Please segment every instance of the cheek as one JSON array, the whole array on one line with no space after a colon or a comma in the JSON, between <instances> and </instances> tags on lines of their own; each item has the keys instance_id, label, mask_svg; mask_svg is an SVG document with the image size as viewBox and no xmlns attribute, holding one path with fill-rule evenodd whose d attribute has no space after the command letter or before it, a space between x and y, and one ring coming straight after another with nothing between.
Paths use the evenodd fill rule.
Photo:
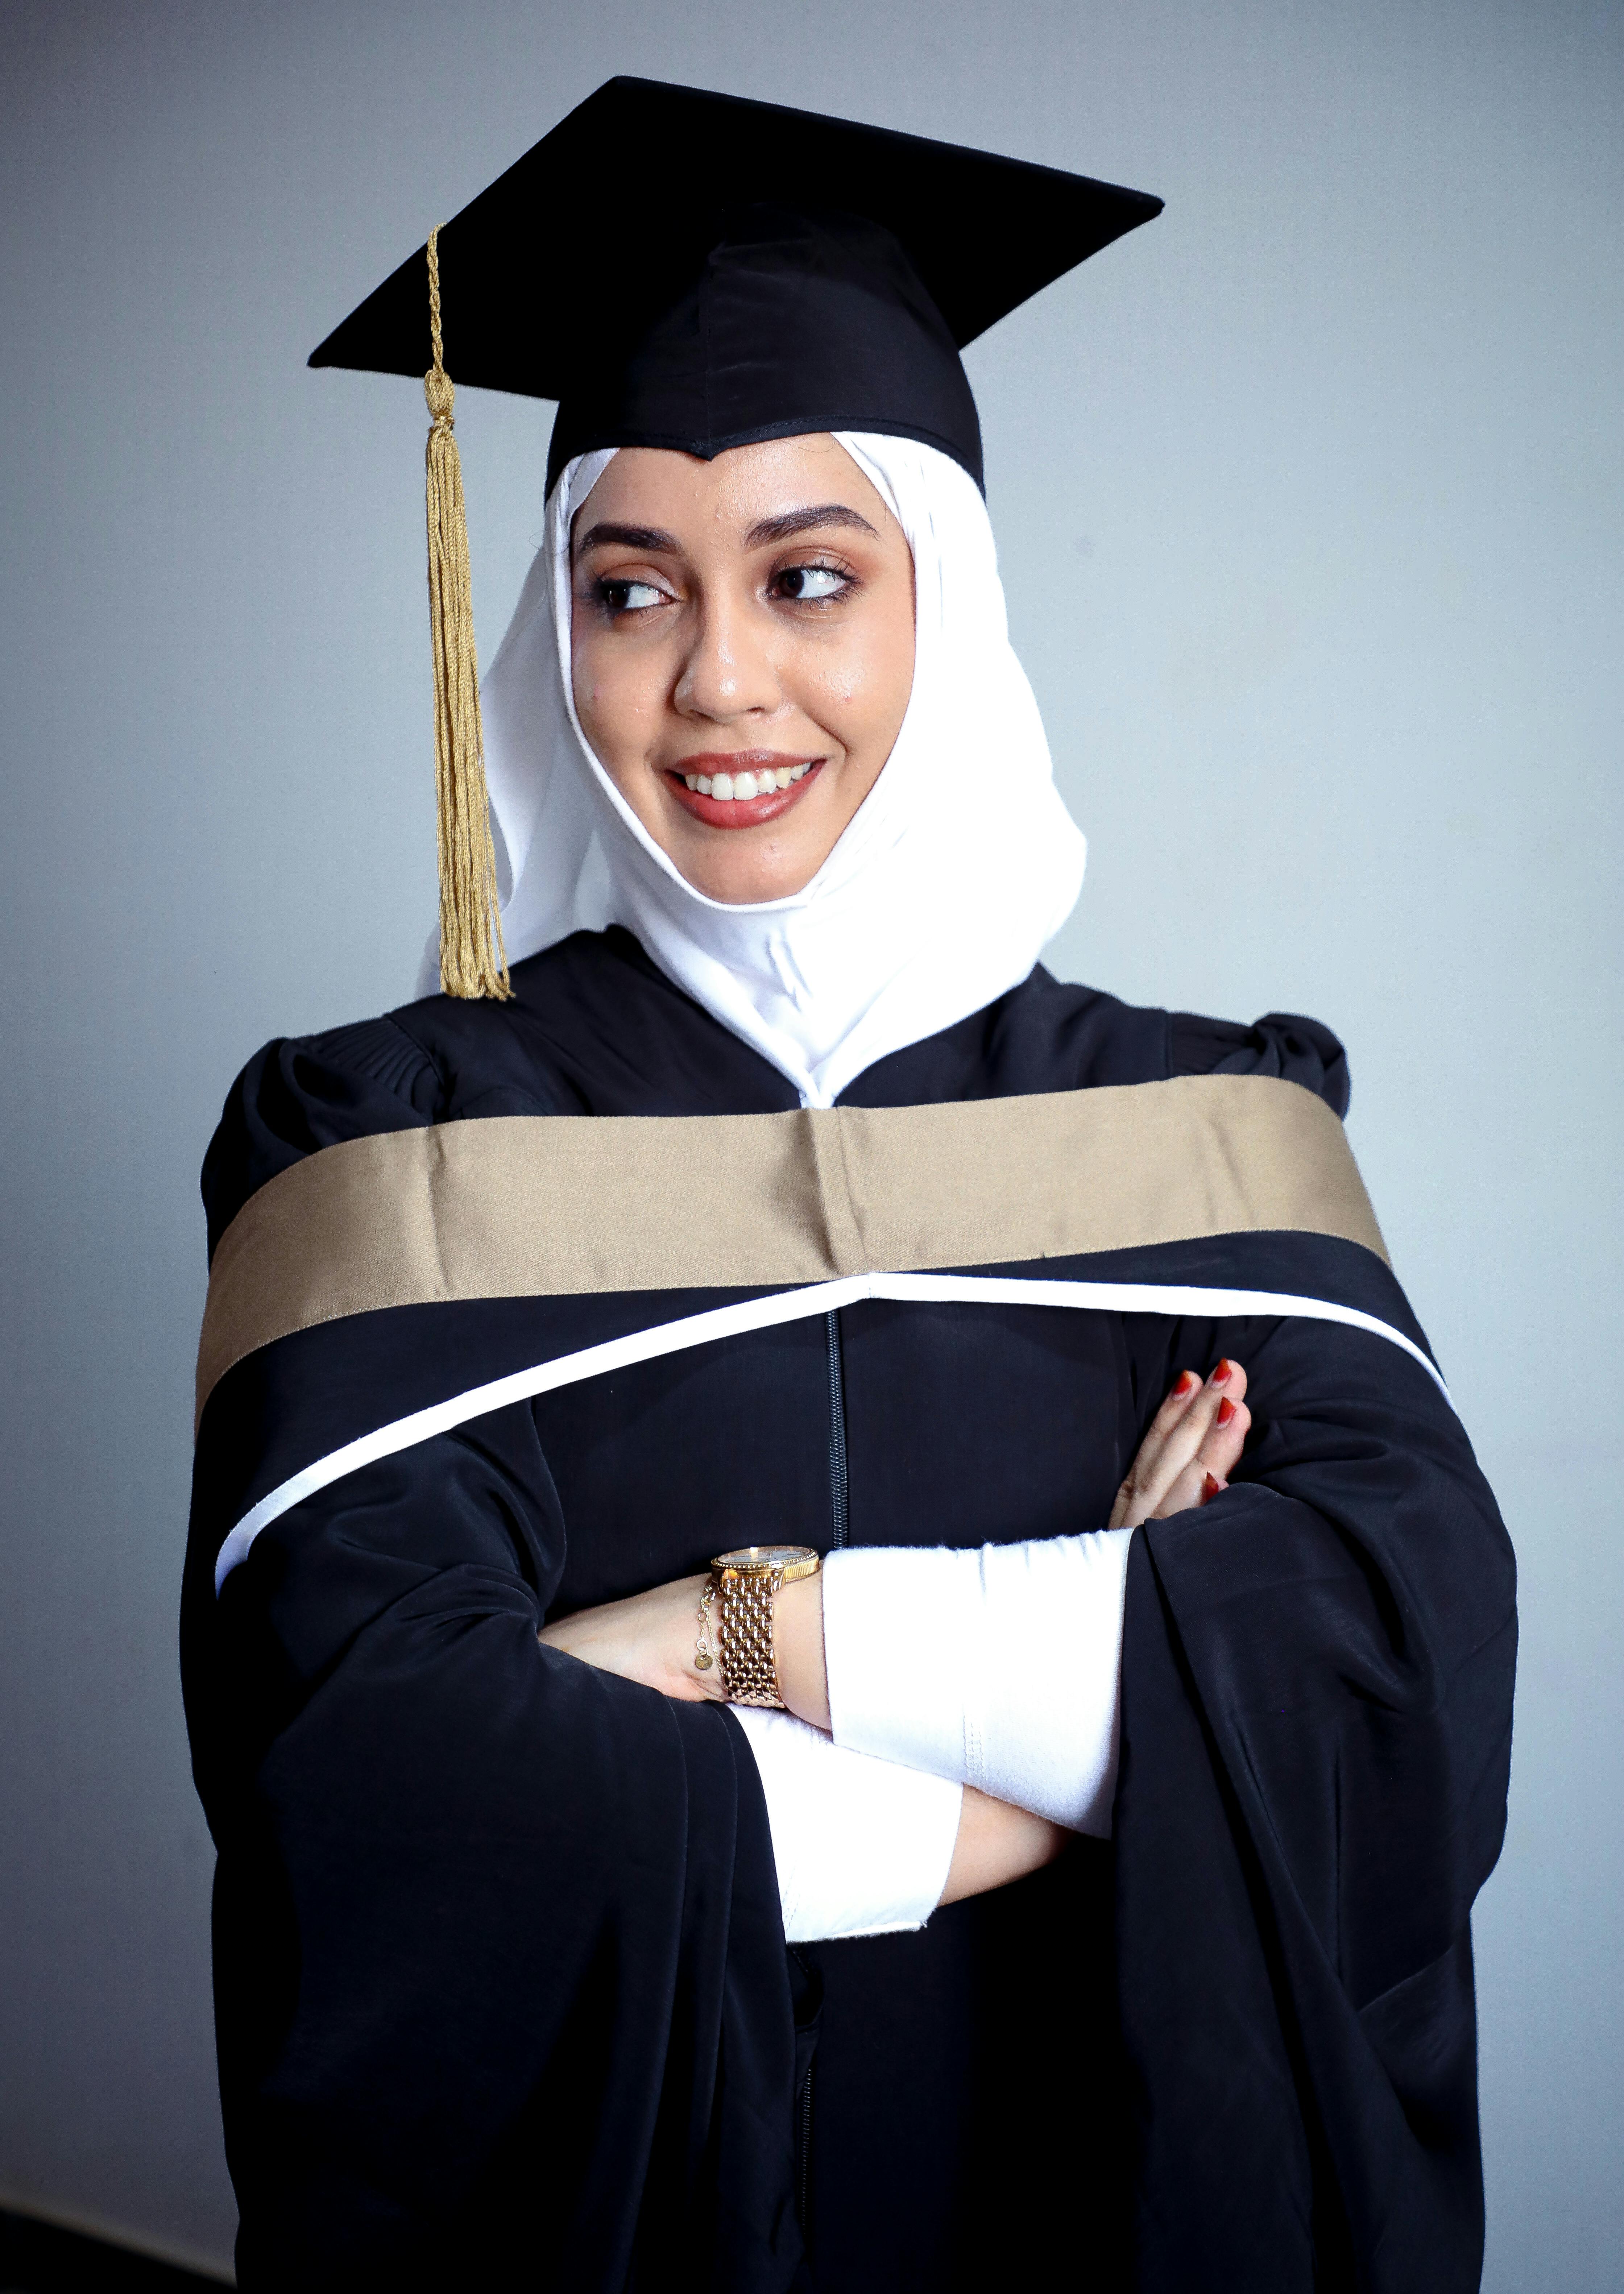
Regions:
<instances>
[{"instance_id":1,"label":"cheek","mask_svg":"<svg viewBox=\"0 0 1624 2294\"><path fill-rule=\"evenodd\" d=\"M611 770L624 761L638 742L638 727L647 722L648 697L637 658L626 659L624 647L617 655L595 631L575 637L572 647L572 683L576 712L600 760Z\"/></svg>"},{"instance_id":2,"label":"cheek","mask_svg":"<svg viewBox=\"0 0 1624 2294\"><path fill-rule=\"evenodd\" d=\"M591 637L576 634L572 637L571 668L574 697L577 712L584 721L601 706L604 696L604 680L600 675L597 650Z\"/></svg>"},{"instance_id":3,"label":"cheek","mask_svg":"<svg viewBox=\"0 0 1624 2294\"><path fill-rule=\"evenodd\" d=\"M883 742L887 751L901 725L911 692L914 655L912 616L895 614L867 621L851 630L845 643L816 655L807 663L807 704L814 715L822 711L846 746L855 748Z\"/></svg>"}]
</instances>

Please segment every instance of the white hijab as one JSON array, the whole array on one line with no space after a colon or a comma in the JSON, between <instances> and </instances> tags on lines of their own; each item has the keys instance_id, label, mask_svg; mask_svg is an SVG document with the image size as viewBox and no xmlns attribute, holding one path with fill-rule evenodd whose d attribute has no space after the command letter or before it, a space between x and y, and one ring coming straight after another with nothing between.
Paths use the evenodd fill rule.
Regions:
<instances>
[{"instance_id":1,"label":"white hijab","mask_svg":"<svg viewBox=\"0 0 1624 2294\"><path fill-rule=\"evenodd\" d=\"M566 466L548 502L544 538L481 694L507 956L514 963L581 929L623 923L670 979L792 1081L805 1105L827 1106L871 1063L972 1013L1020 982L1075 904L1087 847L1054 788L1049 752L1033 694L1010 646L992 529L980 492L957 462L921 443L867 434L839 434L839 442L893 508L914 555L917 602L916 664L910 700L893 752L869 794L810 884L796 895L742 907L716 902L688 883L620 797L582 734L571 687L569 527L615 450L590 453Z\"/></svg>"}]
</instances>

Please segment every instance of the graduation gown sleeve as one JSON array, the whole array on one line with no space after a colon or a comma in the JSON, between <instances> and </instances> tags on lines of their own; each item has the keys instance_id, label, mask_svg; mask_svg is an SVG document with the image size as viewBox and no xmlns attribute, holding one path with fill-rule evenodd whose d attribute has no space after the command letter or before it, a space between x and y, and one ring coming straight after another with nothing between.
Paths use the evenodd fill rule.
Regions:
<instances>
[{"instance_id":1,"label":"graduation gown sleeve","mask_svg":"<svg viewBox=\"0 0 1624 2294\"><path fill-rule=\"evenodd\" d=\"M1128 1345L1146 1424L1177 1371L1232 1354L1246 1365L1254 1431L1229 1489L1204 1509L1144 1525L1130 1550L1124 1627L1121 1768L1115 1817L1119 1994L1136 2127L1135 2280L1139 2286L1358 2287L1391 2294L1466 2294L1478 2284L1483 2243L1469 1909L1498 1855L1505 1821L1516 1632L1511 1545L1460 1423L1424 1371L1357 1329L1299 1319L1180 1323L1130 1318ZM1277 1020L1251 1031L1175 1021L1191 1066L1256 1060L1318 1086L1341 1113L1348 1088L1339 1045L1308 1022Z\"/></svg>"},{"instance_id":2,"label":"graduation gown sleeve","mask_svg":"<svg viewBox=\"0 0 1624 2294\"><path fill-rule=\"evenodd\" d=\"M356 1472L278 1519L215 1597L207 1540L190 1555L183 1623L184 1671L196 1772L216 1843L216 1982L226 2140L242 2212L238 2277L243 2287L480 2286L789 2288L802 2263L791 2192L793 2029L770 1833L749 1746L724 1708L680 1704L537 1646L536 1633L565 1561L567 1530L530 1411L520 1404ZM274 1047L249 1070L209 1157L216 1227L267 1167L334 1137L425 1120L418 1067L379 1023L362 1045L396 1061L383 1076L310 1048Z\"/></svg>"}]
</instances>

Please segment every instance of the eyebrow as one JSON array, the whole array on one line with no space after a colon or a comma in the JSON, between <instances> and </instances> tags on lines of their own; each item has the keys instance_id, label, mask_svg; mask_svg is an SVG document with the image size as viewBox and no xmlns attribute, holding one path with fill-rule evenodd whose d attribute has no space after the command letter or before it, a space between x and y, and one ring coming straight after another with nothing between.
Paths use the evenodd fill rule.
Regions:
<instances>
[{"instance_id":1,"label":"eyebrow","mask_svg":"<svg viewBox=\"0 0 1624 2294\"><path fill-rule=\"evenodd\" d=\"M828 526L854 528L872 535L877 533L871 523L848 506L831 502L785 512L778 517L763 520L752 526L746 537L746 546L751 549L763 548L814 528Z\"/></svg>"},{"instance_id":2,"label":"eyebrow","mask_svg":"<svg viewBox=\"0 0 1624 2294\"><path fill-rule=\"evenodd\" d=\"M678 554L681 547L674 536L661 529L609 522L602 522L595 525L575 546L577 555L605 546L617 546L651 553Z\"/></svg>"},{"instance_id":3,"label":"eyebrow","mask_svg":"<svg viewBox=\"0 0 1624 2294\"><path fill-rule=\"evenodd\" d=\"M767 547L815 528L844 527L874 534L877 532L865 517L846 505L831 502L789 510L755 524L745 536L745 547L753 549ZM614 522L599 522L574 545L577 557L604 547L619 547L651 553L679 555L681 548L675 536L662 529Z\"/></svg>"}]
</instances>

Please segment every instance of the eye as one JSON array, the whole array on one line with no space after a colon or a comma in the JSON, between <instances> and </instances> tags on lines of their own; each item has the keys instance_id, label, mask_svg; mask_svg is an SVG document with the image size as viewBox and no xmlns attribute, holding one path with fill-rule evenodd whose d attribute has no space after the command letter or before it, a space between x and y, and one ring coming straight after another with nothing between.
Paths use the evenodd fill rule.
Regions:
<instances>
[{"instance_id":1,"label":"eye","mask_svg":"<svg viewBox=\"0 0 1624 2294\"><path fill-rule=\"evenodd\" d=\"M835 567L819 565L792 566L783 569L774 577L773 587L780 594L798 602L820 602L840 595L853 586L850 577Z\"/></svg>"},{"instance_id":2,"label":"eye","mask_svg":"<svg viewBox=\"0 0 1624 2294\"><path fill-rule=\"evenodd\" d=\"M596 599L603 610L613 615L641 612L672 602L667 593L654 583L629 578L605 577L593 584Z\"/></svg>"}]
</instances>

